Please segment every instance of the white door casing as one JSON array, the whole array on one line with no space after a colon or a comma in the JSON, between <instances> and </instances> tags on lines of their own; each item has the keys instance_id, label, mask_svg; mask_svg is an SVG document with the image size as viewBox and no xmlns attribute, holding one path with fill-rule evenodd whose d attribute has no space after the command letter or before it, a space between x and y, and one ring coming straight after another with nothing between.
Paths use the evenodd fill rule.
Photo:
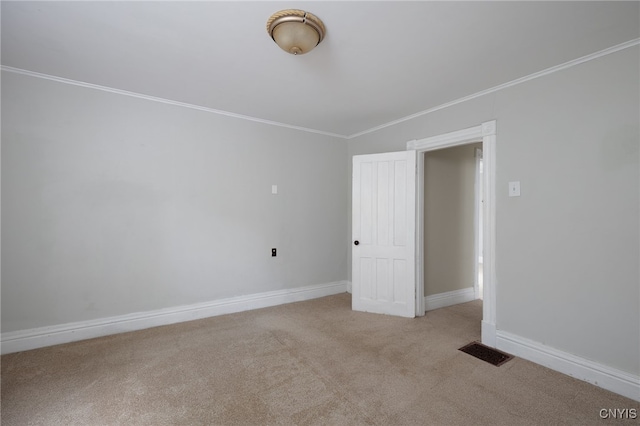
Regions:
<instances>
[{"instance_id":1,"label":"white door casing","mask_svg":"<svg viewBox=\"0 0 640 426\"><path fill-rule=\"evenodd\" d=\"M414 318L416 310L415 254L416 194L416 150L398 152L353 156L352 277L353 294L352 299L352 310Z\"/></svg>"},{"instance_id":2,"label":"white door casing","mask_svg":"<svg viewBox=\"0 0 640 426\"><path fill-rule=\"evenodd\" d=\"M496 179L496 143L497 123L494 119L477 126L431 137L418 140L414 140L407 143L407 150L412 150L418 153L417 176L417 182L416 247L416 315L421 316L425 313L424 296L424 267L423 263L424 231L424 152L432 150L447 148L482 141L483 161L483 172L482 181L484 202L482 215L483 239L483 302L482 343L488 346L496 347L496 280L496 197L495 193Z\"/></svg>"}]
</instances>

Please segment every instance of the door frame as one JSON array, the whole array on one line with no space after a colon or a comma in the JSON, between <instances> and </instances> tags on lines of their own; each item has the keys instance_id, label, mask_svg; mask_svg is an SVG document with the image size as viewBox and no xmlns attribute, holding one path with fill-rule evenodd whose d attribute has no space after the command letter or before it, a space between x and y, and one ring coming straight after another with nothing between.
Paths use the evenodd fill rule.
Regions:
<instances>
[{"instance_id":1,"label":"door frame","mask_svg":"<svg viewBox=\"0 0 640 426\"><path fill-rule=\"evenodd\" d=\"M424 152L457 146L482 141L483 157L483 182L484 198L483 225L483 318L481 327L482 343L491 347L496 347L496 293L495 250L496 236L495 232L496 212L495 206L496 136L497 121L493 120L481 124L477 126L422 139L407 142L407 150L415 150L417 157L416 192L416 254L415 258L416 276L416 315L421 316L425 315L424 289Z\"/></svg>"}]
</instances>

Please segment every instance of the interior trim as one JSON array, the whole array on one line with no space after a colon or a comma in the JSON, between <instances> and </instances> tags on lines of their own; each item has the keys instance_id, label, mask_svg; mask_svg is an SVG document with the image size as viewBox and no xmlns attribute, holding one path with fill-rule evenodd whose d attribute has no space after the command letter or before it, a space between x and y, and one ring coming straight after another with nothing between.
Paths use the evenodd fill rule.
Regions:
<instances>
[{"instance_id":1,"label":"interior trim","mask_svg":"<svg viewBox=\"0 0 640 426\"><path fill-rule=\"evenodd\" d=\"M346 136L346 139L352 139L367 134L434 112L498 91L548 75L608 55L633 46L640 45L640 37L585 56L554 66L546 69L511 81L458 99L387 123L353 134Z\"/></svg>"},{"instance_id":2,"label":"interior trim","mask_svg":"<svg viewBox=\"0 0 640 426\"><path fill-rule=\"evenodd\" d=\"M474 286L467 288L426 296L425 295L424 301L425 311L428 311L472 301L476 299Z\"/></svg>"},{"instance_id":3,"label":"interior trim","mask_svg":"<svg viewBox=\"0 0 640 426\"><path fill-rule=\"evenodd\" d=\"M424 297L424 264L423 260L424 234L424 152L482 141L484 171L482 184L484 193L483 234L483 302L482 343L491 347L495 347L496 314L496 218L496 144L497 123L495 119L473 127L417 140L407 142L407 150L417 150L416 199L416 299L416 315L421 316L425 314Z\"/></svg>"},{"instance_id":4,"label":"interior trim","mask_svg":"<svg viewBox=\"0 0 640 426\"><path fill-rule=\"evenodd\" d=\"M267 120L235 113L152 96L69 79L8 66L0 65L0 70L14 73L93 89L187 108L275 126L287 128L349 140L367 134L440 110L516 85L608 55L630 47L640 45L640 38L637 38L605 49L546 69L511 81L440 105L429 109L418 112L384 124L349 135L344 135Z\"/></svg>"},{"instance_id":5,"label":"interior trim","mask_svg":"<svg viewBox=\"0 0 640 426\"><path fill-rule=\"evenodd\" d=\"M640 376L633 375L553 348L542 344L498 329L496 339L498 349L570 376L624 396L640 402Z\"/></svg>"},{"instance_id":6,"label":"interior trim","mask_svg":"<svg viewBox=\"0 0 640 426\"><path fill-rule=\"evenodd\" d=\"M203 303L187 305L98 319L3 333L0 336L0 345L2 354L17 352L88 339L137 330L234 313L312 299L347 292L347 281L338 281L329 283L267 292L221 299Z\"/></svg>"},{"instance_id":7,"label":"interior trim","mask_svg":"<svg viewBox=\"0 0 640 426\"><path fill-rule=\"evenodd\" d=\"M8 66L1 65L0 69L4 71L36 78L44 79L66 84L127 96L196 110L264 124L281 127L339 138L346 139L346 136L324 131L302 127L235 113L177 101L138 93L99 85L65 78L36 72Z\"/></svg>"}]
</instances>

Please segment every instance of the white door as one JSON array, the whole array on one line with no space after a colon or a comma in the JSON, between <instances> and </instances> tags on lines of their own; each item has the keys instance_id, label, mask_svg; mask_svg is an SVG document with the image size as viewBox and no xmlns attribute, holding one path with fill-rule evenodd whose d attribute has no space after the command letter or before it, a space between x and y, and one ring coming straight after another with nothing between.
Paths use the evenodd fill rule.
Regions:
<instances>
[{"instance_id":1,"label":"white door","mask_svg":"<svg viewBox=\"0 0 640 426\"><path fill-rule=\"evenodd\" d=\"M352 229L352 310L371 312L407 317L414 317L416 312L415 263L415 203L416 151L411 151L353 156Z\"/></svg>"}]
</instances>

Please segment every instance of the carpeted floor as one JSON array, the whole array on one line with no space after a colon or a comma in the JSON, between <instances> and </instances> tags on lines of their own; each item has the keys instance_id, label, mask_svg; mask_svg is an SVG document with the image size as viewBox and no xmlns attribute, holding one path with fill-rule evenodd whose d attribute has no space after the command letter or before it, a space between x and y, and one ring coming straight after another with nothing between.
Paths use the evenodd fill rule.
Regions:
<instances>
[{"instance_id":1,"label":"carpeted floor","mask_svg":"<svg viewBox=\"0 0 640 426\"><path fill-rule=\"evenodd\" d=\"M617 424L624 421L599 418L600 408L634 408L640 412L639 403L515 357L498 368L457 349L480 338L481 302L477 301L429 312L425 318L405 319L350 311L351 295L343 294L320 299L151 329L2 356L1 425L231 425L307 424L328 425L564 425Z\"/></svg>"}]
</instances>

